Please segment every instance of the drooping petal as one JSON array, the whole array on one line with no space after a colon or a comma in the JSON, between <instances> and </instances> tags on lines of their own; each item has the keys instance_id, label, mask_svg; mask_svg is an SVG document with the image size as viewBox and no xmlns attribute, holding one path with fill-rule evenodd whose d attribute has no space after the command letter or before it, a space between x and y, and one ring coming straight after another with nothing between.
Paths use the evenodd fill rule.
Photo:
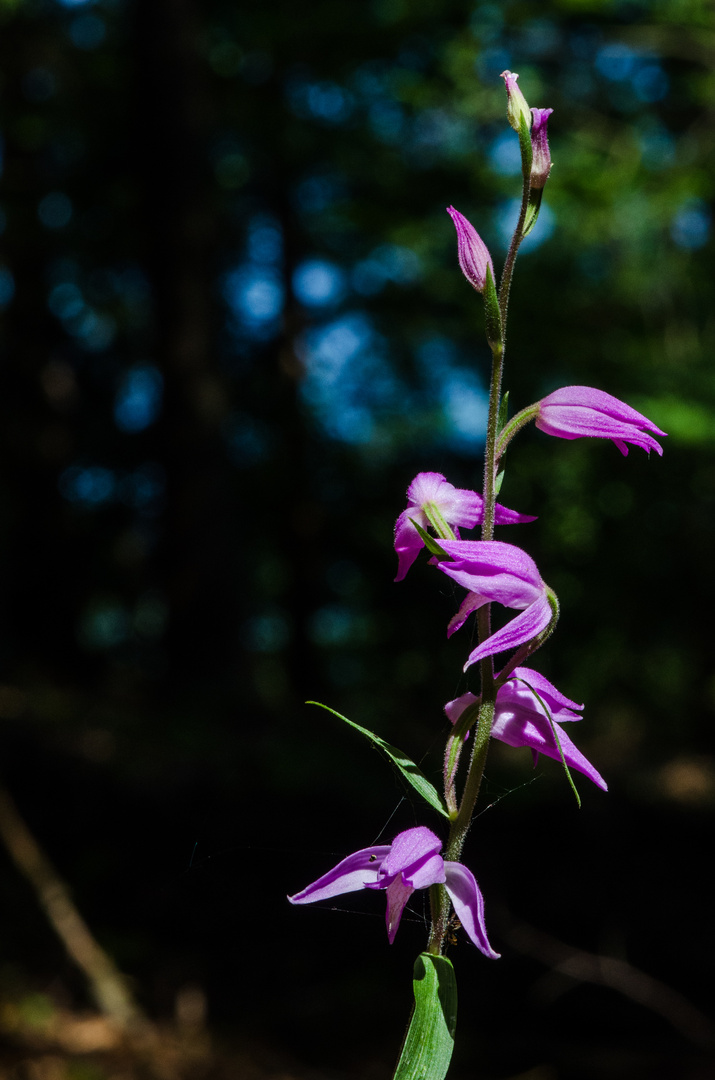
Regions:
<instances>
[{"instance_id":1,"label":"drooping petal","mask_svg":"<svg viewBox=\"0 0 715 1080\"><path fill-rule=\"evenodd\" d=\"M461 603L457 613L449 622L447 632L447 636L449 637L462 626L470 614L485 604L489 602L489 598L470 592Z\"/></svg>"},{"instance_id":2,"label":"drooping petal","mask_svg":"<svg viewBox=\"0 0 715 1080\"><path fill-rule=\"evenodd\" d=\"M528 523L537 520L537 516L522 514L512 510L496 502L495 507L495 525L510 524L517 524Z\"/></svg>"},{"instance_id":3,"label":"drooping petal","mask_svg":"<svg viewBox=\"0 0 715 1080\"><path fill-rule=\"evenodd\" d=\"M534 638L547 628L552 618L552 610L545 592L522 612L503 627L488 638L473 650L464 666L464 670L485 657L516 648Z\"/></svg>"},{"instance_id":4,"label":"drooping petal","mask_svg":"<svg viewBox=\"0 0 715 1080\"><path fill-rule=\"evenodd\" d=\"M592 387L570 386L558 389L541 400L535 423L538 428L548 434L570 440L582 437L596 437L612 439L623 455L628 455L627 442L639 446L647 451L654 450L662 457L662 448L652 435L667 435L646 417L615 397Z\"/></svg>"},{"instance_id":5,"label":"drooping petal","mask_svg":"<svg viewBox=\"0 0 715 1080\"><path fill-rule=\"evenodd\" d=\"M465 932L485 956L495 960L501 955L493 950L488 940L484 919L484 903L481 891L471 871L461 863L445 861L446 880L445 887L451 899L456 914Z\"/></svg>"},{"instance_id":6,"label":"drooping petal","mask_svg":"<svg viewBox=\"0 0 715 1080\"><path fill-rule=\"evenodd\" d=\"M429 524L423 512L416 507L410 507L399 515L396 523L394 547L398 557L398 572L394 580L399 581L403 580L420 551L424 546L424 542L414 526L413 521L417 521L425 530Z\"/></svg>"},{"instance_id":7,"label":"drooping petal","mask_svg":"<svg viewBox=\"0 0 715 1080\"><path fill-rule=\"evenodd\" d=\"M545 587L535 563L528 554L516 546L499 541L456 541L440 541L440 545L451 558L437 563L439 569L468 590L487 600L498 602L508 607L524 608L531 604L543 593Z\"/></svg>"},{"instance_id":8,"label":"drooping petal","mask_svg":"<svg viewBox=\"0 0 715 1080\"><path fill-rule=\"evenodd\" d=\"M561 755L568 766L581 772L603 790L607 790L606 782L594 767L577 748L560 725L555 726L561 751L557 745L554 731L548 718L535 700L533 710L522 709L500 708L498 699L492 730L492 736L513 747L527 746L536 754L541 753L561 762Z\"/></svg>"},{"instance_id":9,"label":"drooping petal","mask_svg":"<svg viewBox=\"0 0 715 1080\"><path fill-rule=\"evenodd\" d=\"M519 667L514 669L510 678L499 691L498 702L525 701L535 701L532 689L541 697L551 711L552 716L558 723L582 719L578 714L585 707L564 696L542 673L527 667Z\"/></svg>"},{"instance_id":10,"label":"drooping petal","mask_svg":"<svg viewBox=\"0 0 715 1080\"><path fill-rule=\"evenodd\" d=\"M399 833L381 865L378 882L367 884L366 888L386 890L387 898L386 922L389 942L393 942L405 905L416 888L425 888L445 881L444 861L439 853L443 842L427 827L416 827Z\"/></svg>"},{"instance_id":11,"label":"drooping petal","mask_svg":"<svg viewBox=\"0 0 715 1080\"><path fill-rule=\"evenodd\" d=\"M300 892L287 898L293 904L306 904L359 890L377 882L381 865L390 852L390 845L380 845L360 850L350 855L321 877Z\"/></svg>"},{"instance_id":12,"label":"drooping petal","mask_svg":"<svg viewBox=\"0 0 715 1080\"><path fill-rule=\"evenodd\" d=\"M386 890L387 905L386 912L386 924L389 943L393 944L405 905L414 891L414 887L403 882L401 874L390 883Z\"/></svg>"}]
</instances>

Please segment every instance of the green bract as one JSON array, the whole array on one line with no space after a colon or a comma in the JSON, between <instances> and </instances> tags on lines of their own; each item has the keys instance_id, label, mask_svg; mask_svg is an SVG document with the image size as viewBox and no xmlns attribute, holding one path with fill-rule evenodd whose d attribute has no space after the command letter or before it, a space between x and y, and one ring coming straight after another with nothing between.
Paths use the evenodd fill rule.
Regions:
<instances>
[{"instance_id":1,"label":"green bract","mask_svg":"<svg viewBox=\"0 0 715 1080\"><path fill-rule=\"evenodd\" d=\"M405 754L366 728L350 720L335 710L319 702L310 701L305 704L314 704L331 713L364 735L386 753L412 787L424 798L431 807L448 819L449 815L444 801L434 786L424 775L417 765Z\"/></svg>"}]
</instances>

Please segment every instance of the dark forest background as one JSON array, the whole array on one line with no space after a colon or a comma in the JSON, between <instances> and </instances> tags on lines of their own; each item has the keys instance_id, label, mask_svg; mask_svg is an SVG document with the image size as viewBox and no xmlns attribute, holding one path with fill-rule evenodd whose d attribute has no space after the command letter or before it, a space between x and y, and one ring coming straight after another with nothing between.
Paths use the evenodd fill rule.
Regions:
<instances>
[{"instance_id":1,"label":"dark forest background","mask_svg":"<svg viewBox=\"0 0 715 1080\"><path fill-rule=\"evenodd\" d=\"M441 471L457 486L479 486L488 370L480 304L458 270L450 203L473 221L501 267L519 192L517 138L506 123L502 69L516 70L530 104L555 109L549 125L554 166L539 225L519 256L512 296L506 382L515 411L561 384L592 384L628 401L668 432L663 459L597 441L563 442L528 429L510 451L502 501L540 520L501 537L525 545L563 602L561 623L536 665L586 709L575 738L611 785L607 796L582 781L580 813L556 763L495 746L466 858L484 888L489 935L503 960L488 963L463 937L452 950L461 997L453 1080L712 1077L712 823L715 804L714 665L715 400L712 213L715 194L715 18L706 0L316 0L300 5L279 0L1 0L0 5L0 308L0 772L16 807L152 1023L207 1025L216 1044L247 1055L228 1075L244 1077L259 1059L273 1077L388 1078L410 1007L412 962L426 940L420 902L389 948L380 896L356 895L330 909L292 909L284 900L348 853L427 818L376 752L305 699L319 699L401 747L436 775L446 727L441 706L463 690L467 631L445 640L457 593L423 563L397 586L391 529L416 471ZM5 851L0 852L0 1032L15 1080L100 1080L121 1075L95 1054L53 1052L54 1069L21 1058L22 1032L93 1009L90 986L50 927L34 890Z\"/></svg>"}]
</instances>

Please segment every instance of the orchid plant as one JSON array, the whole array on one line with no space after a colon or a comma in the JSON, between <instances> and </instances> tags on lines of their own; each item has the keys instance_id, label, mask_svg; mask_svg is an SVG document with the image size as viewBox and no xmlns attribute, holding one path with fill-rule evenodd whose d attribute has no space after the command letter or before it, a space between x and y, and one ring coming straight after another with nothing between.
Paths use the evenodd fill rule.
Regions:
<instances>
[{"instance_id":1,"label":"orchid plant","mask_svg":"<svg viewBox=\"0 0 715 1080\"><path fill-rule=\"evenodd\" d=\"M552 109L530 109L518 85L518 74L504 71L508 119L520 142L523 184L520 213L497 288L491 255L473 225L454 207L447 208L456 228L460 269L484 302L486 337L493 355L482 492L456 488L439 473L421 472L408 487L406 508L397 519L394 538L399 567L395 581L402 581L424 547L430 563L464 590L463 598L446 631L452 635L476 612L478 642L466 659L463 670L479 669L479 694L468 691L444 707L452 726L445 748L442 793L406 755L369 730L339 716L381 748L433 811L441 815L447 830L446 842L424 824L402 831L389 843L365 848L351 854L317 880L288 899L294 904L307 904L363 889L385 892L388 942L394 941L403 911L415 889L429 889L431 924L427 946L416 961L413 979L415 1005L394 1076L396 1080L442 1080L450 1064L456 1025L456 985L453 967L445 952L452 938L453 911L463 931L487 959L499 959L487 935L482 893L472 872L460 860L477 802L491 739L532 750L535 764L539 753L560 761L578 801L571 770L579 771L605 792L607 785L597 770L576 747L562 725L579 720L583 706L567 698L540 673L524 664L554 631L560 611L557 596L542 578L534 560L517 545L494 539L495 526L523 524L536 520L497 503L505 452L515 435L531 421L546 434L569 440L584 437L609 438L625 456L629 443L662 454L655 436L665 435L647 417L602 390L581 386L563 387L508 418L506 397L501 391L510 286L519 245L535 224L551 166L546 126ZM499 629L492 629L492 608L495 604L515 612ZM481 526L481 539L463 539L459 530Z\"/></svg>"}]
</instances>

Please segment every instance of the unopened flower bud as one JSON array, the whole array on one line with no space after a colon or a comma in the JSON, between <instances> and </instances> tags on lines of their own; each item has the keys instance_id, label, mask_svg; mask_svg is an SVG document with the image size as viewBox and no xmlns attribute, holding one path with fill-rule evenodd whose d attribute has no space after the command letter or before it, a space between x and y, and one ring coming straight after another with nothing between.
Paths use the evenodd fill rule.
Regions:
<instances>
[{"instance_id":1,"label":"unopened flower bud","mask_svg":"<svg viewBox=\"0 0 715 1080\"><path fill-rule=\"evenodd\" d=\"M494 276L492 259L486 246L475 229L466 218L452 207L448 207L447 211L451 216L456 228L458 240L458 256L460 267L464 275L473 287L481 293L485 290L487 267L491 269L492 276Z\"/></svg>"},{"instance_id":2,"label":"unopened flower bud","mask_svg":"<svg viewBox=\"0 0 715 1080\"><path fill-rule=\"evenodd\" d=\"M532 151L533 155L530 182L532 189L543 189L548 178L552 164L547 136L547 121L553 110L549 108L547 109L532 108L533 122L531 133Z\"/></svg>"},{"instance_id":3,"label":"unopened flower bud","mask_svg":"<svg viewBox=\"0 0 715 1080\"><path fill-rule=\"evenodd\" d=\"M500 74L504 78L507 94L507 117L510 124L516 132L520 134L522 117L525 121L528 130L531 126L532 118L528 104L517 84L518 74L506 70Z\"/></svg>"}]
</instances>

